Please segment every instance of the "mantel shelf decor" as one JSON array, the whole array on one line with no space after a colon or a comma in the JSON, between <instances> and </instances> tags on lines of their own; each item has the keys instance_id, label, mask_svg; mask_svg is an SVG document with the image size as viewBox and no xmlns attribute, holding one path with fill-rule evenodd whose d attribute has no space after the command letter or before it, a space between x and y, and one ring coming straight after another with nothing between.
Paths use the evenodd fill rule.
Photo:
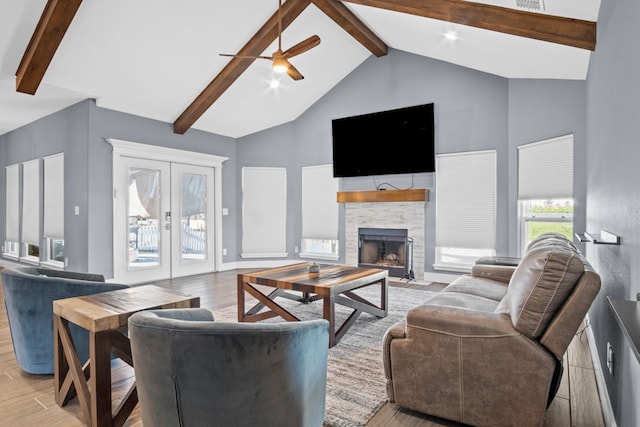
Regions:
<instances>
[{"instance_id":1,"label":"mantel shelf decor","mask_svg":"<svg viewBox=\"0 0 640 427\"><path fill-rule=\"evenodd\" d=\"M587 232L581 233L575 233L576 238L581 242L606 245L620 245L620 237L612 233L608 232L602 229L600 234L592 234Z\"/></svg>"},{"instance_id":2,"label":"mantel shelf decor","mask_svg":"<svg viewBox=\"0 0 640 427\"><path fill-rule=\"evenodd\" d=\"M428 201L428 189L410 189L406 190L388 190L366 191L337 192L337 203L353 203L376 202L403 202L424 201Z\"/></svg>"}]
</instances>

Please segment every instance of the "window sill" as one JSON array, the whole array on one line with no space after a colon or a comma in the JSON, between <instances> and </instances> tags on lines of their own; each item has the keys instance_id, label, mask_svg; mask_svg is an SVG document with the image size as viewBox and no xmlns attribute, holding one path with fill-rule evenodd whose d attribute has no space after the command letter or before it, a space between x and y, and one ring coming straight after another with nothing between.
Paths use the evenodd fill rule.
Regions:
<instances>
[{"instance_id":1,"label":"window sill","mask_svg":"<svg viewBox=\"0 0 640 427\"><path fill-rule=\"evenodd\" d=\"M434 264L433 266L434 270L439 271L461 272L462 273L471 273L472 266L466 265L456 265L438 264Z\"/></svg>"},{"instance_id":2,"label":"window sill","mask_svg":"<svg viewBox=\"0 0 640 427\"><path fill-rule=\"evenodd\" d=\"M326 260L335 261L339 260L339 255L328 254L310 253L299 253L299 258L308 259L313 259Z\"/></svg>"},{"instance_id":3,"label":"window sill","mask_svg":"<svg viewBox=\"0 0 640 427\"><path fill-rule=\"evenodd\" d=\"M19 260L20 262L24 262L24 263L33 265L38 266L40 265L40 261L39 258L28 256L24 257L20 257Z\"/></svg>"},{"instance_id":4,"label":"window sill","mask_svg":"<svg viewBox=\"0 0 640 427\"><path fill-rule=\"evenodd\" d=\"M285 258L289 255L286 253L241 253L240 255L242 259L261 258Z\"/></svg>"},{"instance_id":5,"label":"window sill","mask_svg":"<svg viewBox=\"0 0 640 427\"><path fill-rule=\"evenodd\" d=\"M57 270L64 270L64 265L62 262L52 261L45 261L40 264L41 266Z\"/></svg>"},{"instance_id":6,"label":"window sill","mask_svg":"<svg viewBox=\"0 0 640 427\"><path fill-rule=\"evenodd\" d=\"M6 259L18 262L20 260L19 256L16 255L11 253L2 253L3 258L7 258Z\"/></svg>"}]
</instances>

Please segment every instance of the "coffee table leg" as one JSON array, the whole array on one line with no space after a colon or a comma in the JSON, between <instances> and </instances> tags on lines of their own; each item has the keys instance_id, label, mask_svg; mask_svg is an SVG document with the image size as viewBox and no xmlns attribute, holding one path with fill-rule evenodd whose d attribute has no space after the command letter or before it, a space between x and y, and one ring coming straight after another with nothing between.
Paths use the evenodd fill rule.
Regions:
<instances>
[{"instance_id":1,"label":"coffee table leg","mask_svg":"<svg viewBox=\"0 0 640 427\"><path fill-rule=\"evenodd\" d=\"M237 283L237 305L238 321L240 322L244 320L245 314L245 300L244 283L244 279L238 274Z\"/></svg>"},{"instance_id":2,"label":"coffee table leg","mask_svg":"<svg viewBox=\"0 0 640 427\"><path fill-rule=\"evenodd\" d=\"M329 321L329 347L333 347L337 342L336 338L335 317L335 296L329 296L324 298L323 309L323 318Z\"/></svg>"}]
</instances>

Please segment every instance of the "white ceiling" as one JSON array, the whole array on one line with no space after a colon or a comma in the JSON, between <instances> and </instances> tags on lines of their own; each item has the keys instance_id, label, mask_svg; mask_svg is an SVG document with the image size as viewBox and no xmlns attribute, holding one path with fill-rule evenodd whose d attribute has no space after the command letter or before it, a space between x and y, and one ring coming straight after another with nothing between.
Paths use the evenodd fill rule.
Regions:
<instances>
[{"instance_id":1,"label":"white ceiling","mask_svg":"<svg viewBox=\"0 0 640 427\"><path fill-rule=\"evenodd\" d=\"M277 10L277 0L245 0L223 1L199 0L89 0L83 1L35 96L15 92L15 73L47 0L0 0L0 135L87 98L95 98L98 106L166 122L172 123L230 60L217 54L237 52ZM372 54L312 4L282 33L283 50L314 34L320 35L322 44L290 60L306 79L298 81L272 73L269 60L256 60L191 128L236 138L294 120ZM508 78L586 79L590 51L349 3L344 3L391 48L441 60ZM600 0L544 0L546 14L597 21ZM481 2L516 9L516 0L485 0ZM458 40L446 40L444 33L453 30L458 34ZM263 54L268 56L278 47L275 41ZM275 78L280 80L280 86L274 89L270 84Z\"/></svg>"}]
</instances>

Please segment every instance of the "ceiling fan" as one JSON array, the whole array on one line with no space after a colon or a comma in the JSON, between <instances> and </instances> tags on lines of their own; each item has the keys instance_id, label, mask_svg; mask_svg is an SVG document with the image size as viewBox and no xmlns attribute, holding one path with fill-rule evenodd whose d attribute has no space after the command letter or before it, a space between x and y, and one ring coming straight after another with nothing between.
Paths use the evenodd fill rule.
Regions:
<instances>
[{"instance_id":1,"label":"ceiling fan","mask_svg":"<svg viewBox=\"0 0 640 427\"><path fill-rule=\"evenodd\" d=\"M282 32L282 0L279 0L278 9L278 49L270 56L254 56L231 54L220 54L220 56L224 56L244 58L267 59L272 61L272 68L275 72L282 73L286 72L293 80L300 80L304 78L302 74L289 62L289 59L303 53L320 44L320 36L314 35L304 40L282 52L281 40Z\"/></svg>"}]
</instances>

